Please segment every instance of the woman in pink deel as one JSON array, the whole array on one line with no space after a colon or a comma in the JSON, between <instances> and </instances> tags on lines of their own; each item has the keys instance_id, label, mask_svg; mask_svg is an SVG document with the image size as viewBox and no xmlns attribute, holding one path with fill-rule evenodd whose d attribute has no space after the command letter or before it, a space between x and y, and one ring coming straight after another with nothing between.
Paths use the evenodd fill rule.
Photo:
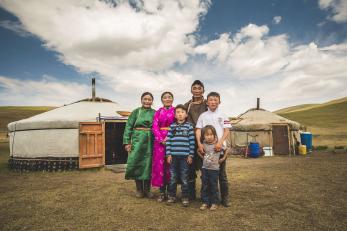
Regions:
<instances>
[{"instance_id":1,"label":"woman in pink deel","mask_svg":"<svg viewBox=\"0 0 347 231\"><path fill-rule=\"evenodd\" d=\"M170 92L164 92L161 96L161 100L164 106L160 108L154 113L152 129L154 136L154 141L152 162L152 166L151 183L153 187L160 187L160 194L157 202L162 202L166 197L167 188L170 180L169 165L165 160L165 144L169 127L174 121L175 117L174 108L172 105L173 101L173 94Z\"/></svg>"}]
</instances>

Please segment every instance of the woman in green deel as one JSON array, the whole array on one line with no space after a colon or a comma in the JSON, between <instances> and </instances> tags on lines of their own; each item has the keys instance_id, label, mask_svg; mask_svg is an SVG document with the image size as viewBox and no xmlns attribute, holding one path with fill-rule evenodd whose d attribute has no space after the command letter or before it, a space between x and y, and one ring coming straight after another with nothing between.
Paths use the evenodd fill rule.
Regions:
<instances>
[{"instance_id":1,"label":"woman in green deel","mask_svg":"<svg viewBox=\"0 0 347 231\"><path fill-rule=\"evenodd\" d=\"M133 110L127 121L123 137L123 143L128 154L127 165L125 176L125 179L134 179L136 184L136 197L141 198L145 196L149 198L153 197L153 195L150 191L151 167L152 157L153 139L152 130L151 132L153 118L155 110L151 108L154 99L152 94L148 92L142 93L141 100L142 106Z\"/></svg>"}]
</instances>

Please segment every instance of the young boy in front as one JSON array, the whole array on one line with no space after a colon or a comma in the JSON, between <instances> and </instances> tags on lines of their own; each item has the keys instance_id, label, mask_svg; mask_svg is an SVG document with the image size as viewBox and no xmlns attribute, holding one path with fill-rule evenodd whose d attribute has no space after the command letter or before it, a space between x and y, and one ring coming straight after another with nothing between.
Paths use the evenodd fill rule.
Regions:
<instances>
[{"instance_id":1,"label":"young boy in front","mask_svg":"<svg viewBox=\"0 0 347 231\"><path fill-rule=\"evenodd\" d=\"M215 145L215 150L218 152L224 150L223 154L219 161L220 166L219 175L219 181L221 197L221 203L226 207L230 206L228 199L228 194L229 190L228 187L228 183L226 171L226 161L227 155L225 152L226 146L225 141L229 133L229 129L231 126L229 119L217 108L221 102L219 93L215 92L210 92L207 97L207 102L208 110L200 115L196 125L196 138L198 145L198 151L201 155L205 154L204 146L201 142L201 129L207 125L211 125L215 128L217 133L218 141Z\"/></svg>"},{"instance_id":2,"label":"young boy in front","mask_svg":"<svg viewBox=\"0 0 347 231\"><path fill-rule=\"evenodd\" d=\"M187 114L187 109L182 105L177 105L175 109L175 114L176 122L170 125L170 129L167 136L166 147L166 153L167 161L170 165L170 175L169 192L168 203L170 204L175 202L176 200L177 180L178 176L180 177L182 194L182 202L183 206L188 206L189 202L188 179L189 165L193 163L195 144L195 139L193 126L188 122L186 122Z\"/></svg>"}]
</instances>

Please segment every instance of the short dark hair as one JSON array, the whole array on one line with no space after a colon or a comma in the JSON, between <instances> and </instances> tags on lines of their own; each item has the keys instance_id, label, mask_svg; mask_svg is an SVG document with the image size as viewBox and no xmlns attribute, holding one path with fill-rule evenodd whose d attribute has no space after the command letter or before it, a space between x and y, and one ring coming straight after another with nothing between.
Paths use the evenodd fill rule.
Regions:
<instances>
[{"instance_id":1,"label":"short dark hair","mask_svg":"<svg viewBox=\"0 0 347 231\"><path fill-rule=\"evenodd\" d=\"M219 138L217 137L217 133L215 127L211 125L206 125L206 126L202 128L201 133L201 139L200 139L202 143L204 142L204 138L205 134L207 131L211 131L215 138Z\"/></svg>"},{"instance_id":2,"label":"short dark hair","mask_svg":"<svg viewBox=\"0 0 347 231\"><path fill-rule=\"evenodd\" d=\"M219 101L220 99L220 94L216 92L211 92L207 95L207 99L210 97L218 97Z\"/></svg>"},{"instance_id":3,"label":"short dark hair","mask_svg":"<svg viewBox=\"0 0 347 231\"><path fill-rule=\"evenodd\" d=\"M187 114L187 109L184 105L180 104L178 104L175 108L175 114L177 109L181 109L185 111Z\"/></svg>"},{"instance_id":4,"label":"short dark hair","mask_svg":"<svg viewBox=\"0 0 347 231\"><path fill-rule=\"evenodd\" d=\"M148 92L144 92L141 96L141 100L142 100L144 96L149 95L152 99L153 101L154 99L154 98L152 94L153 93Z\"/></svg>"},{"instance_id":5,"label":"short dark hair","mask_svg":"<svg viewBox=\"0 0 347 231\"><path fill-rule=\"evenodd\" d=\"M191 88L195 85L200 85L204 90L204 85L200 80L196 80L192 83Z\"/></svg>"},{"instance_id":6,"label":"short dark hair","mask_svg":"<svg viewBox=\"0 0 347 231\"><path fill-rule=\"evenodd\" d=\"M163 98L165 94L169 94L172 98L174 98L173 93L168 91L164 92L163 92L161 96L161 100Z\"/></svg>"}]
</instances>

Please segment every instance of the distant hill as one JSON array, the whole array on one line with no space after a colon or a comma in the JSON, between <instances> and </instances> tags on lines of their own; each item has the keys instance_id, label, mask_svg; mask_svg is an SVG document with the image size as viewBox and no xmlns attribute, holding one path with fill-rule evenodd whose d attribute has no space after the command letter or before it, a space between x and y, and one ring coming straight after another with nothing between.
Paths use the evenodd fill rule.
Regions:
<instances>
[{"instance_id":1,"label":"distant hill","mask_svg":"<svg viewBox=\"0 0 347 231\"><path fill-rule=\"evenodd\" d=\"M40 106L0 106L0 132L7 132L7 124L11 122L23 119L42 113L50 110L55 108L56 107Z\"/></svg>"},{"instance_id":2,"label":"distant hill","mask_svg":"<svg viewBox=\"0 0 347 231\"><path fill-rule=\"evenodd\" d=\"M343 145L347 146L347 97L339 99L320 104L311 104L299 105L282 109L274 112L284 117L298 122L307 127L307 129L313 133L314 137L314 142L318 145L327 145L332 146L339 145Z\"/></svg>"},{"instance_id":3,"label":"distant hill","mask_svg":"<svg viewBox=\"0 0 347 231\"><path fill-rule=\"evenodd\" d=\"M301 105L293 106L285 108L275 111L275 113L280 114L288 113L297 111L304 110L314 107L318 105L321 105L319 104L303 104Z\"/></svg>"}]
</instances>

